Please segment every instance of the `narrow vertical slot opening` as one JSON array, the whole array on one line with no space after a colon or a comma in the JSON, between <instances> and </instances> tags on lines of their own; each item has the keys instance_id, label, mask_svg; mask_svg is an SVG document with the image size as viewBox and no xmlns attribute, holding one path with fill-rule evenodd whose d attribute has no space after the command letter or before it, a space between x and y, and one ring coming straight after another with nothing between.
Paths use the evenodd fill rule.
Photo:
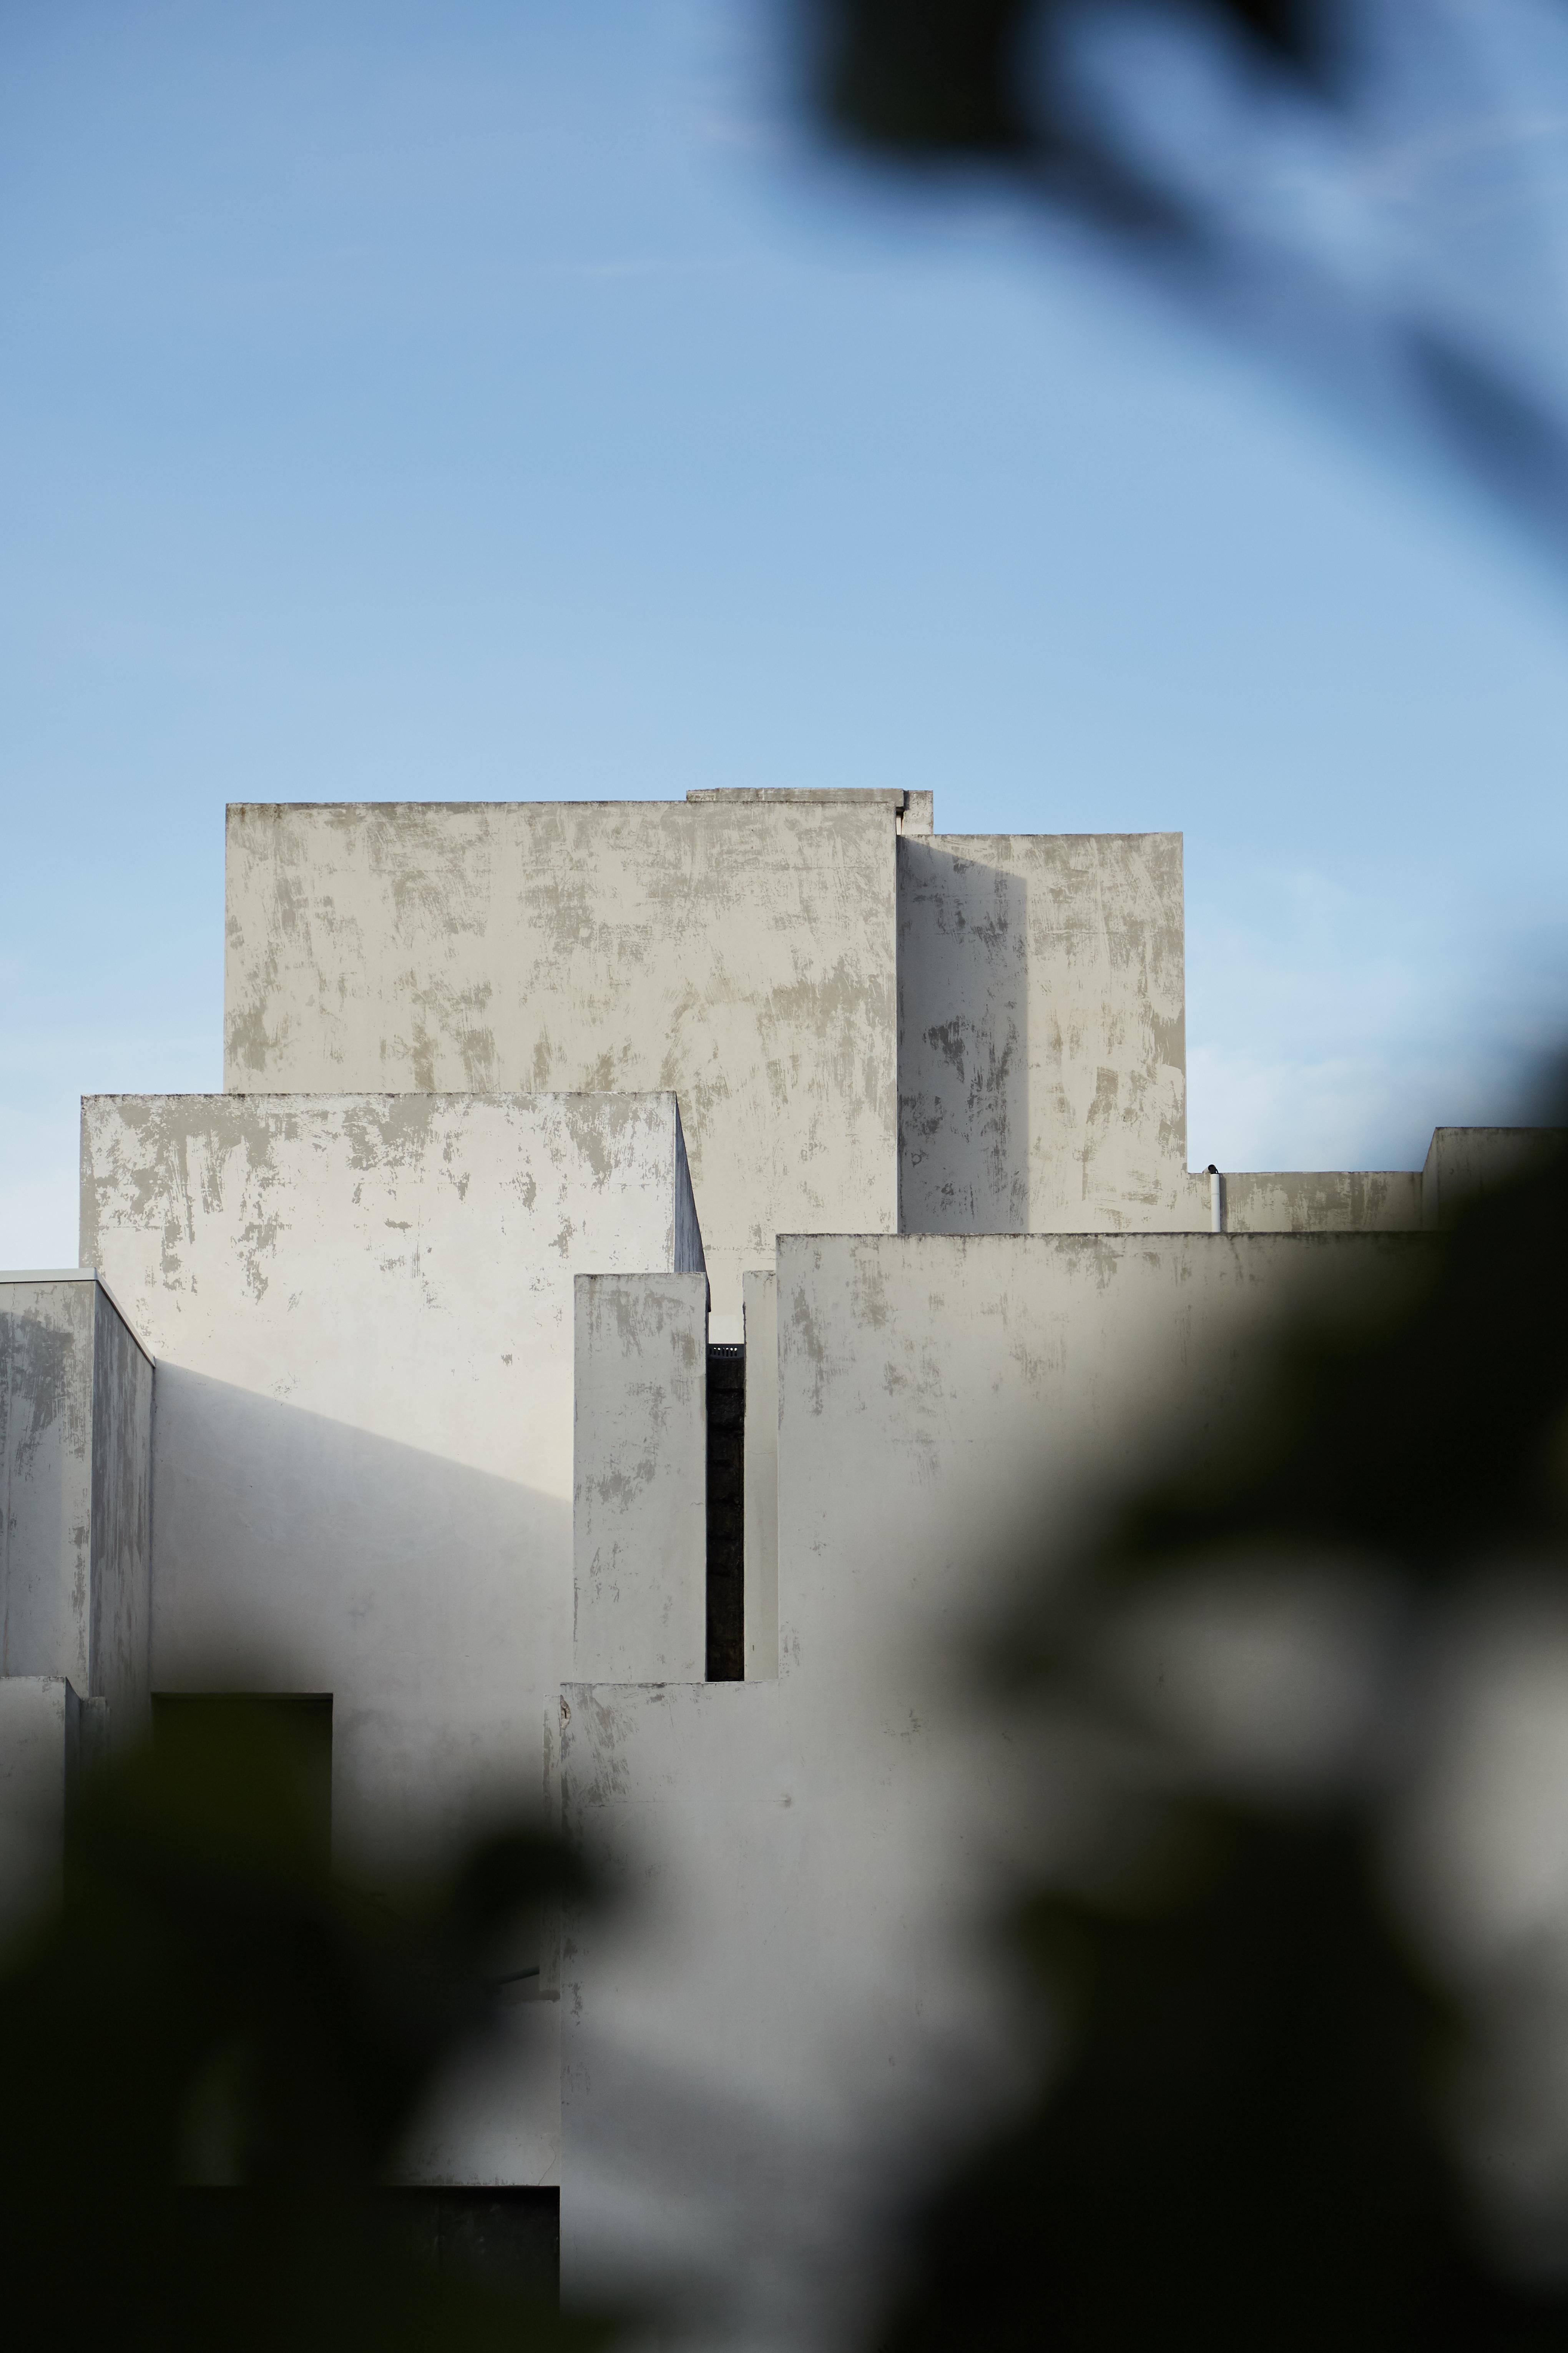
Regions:
<instances>
[{"instance_id":1,"label":"narrow vertical slot opening","mask_svg":"<svg viewBox=\"0 0 1568 2353\"><path fill-rule=\"evenodd\" d=\"M744 1680L744 1612L743 1609L745 1345L716 1342L707 1348L707 1564L706 1679Z\"/></svg>"}]
</instances>

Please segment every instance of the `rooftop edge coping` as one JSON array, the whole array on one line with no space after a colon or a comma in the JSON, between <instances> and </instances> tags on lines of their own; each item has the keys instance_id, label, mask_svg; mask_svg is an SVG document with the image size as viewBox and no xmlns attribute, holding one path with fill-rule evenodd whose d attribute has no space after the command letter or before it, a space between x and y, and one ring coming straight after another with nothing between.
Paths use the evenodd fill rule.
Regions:
<instances>
[{"instance_id":1,"label":"rooftop edge coping","mask_svg":"<svg viewBox=\"0 0 1568 2353\"><path fill-rule=\"evenodd\" d=\"M147 1363L155 1369L157 1360L141 1337L113 1291L99 1270L89 1268L48 1270L0 1270L0 1285L21 1284L35 1286L58 1282L94 1282L102 1292Z\"/></svg>"}]
</instances>

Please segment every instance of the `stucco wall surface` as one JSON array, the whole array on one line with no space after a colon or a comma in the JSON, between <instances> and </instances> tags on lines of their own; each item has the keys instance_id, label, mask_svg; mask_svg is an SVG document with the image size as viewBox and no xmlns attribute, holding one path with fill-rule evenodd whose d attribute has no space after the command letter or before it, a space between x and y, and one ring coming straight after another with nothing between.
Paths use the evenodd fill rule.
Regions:
<instances>
[{"instance_id":1,"label":"stucco wall surface","mask_svg":"<svg viewBox=\"0 0 1568 2353\"><path fill-rule=\"evenodd\" d=\"M147 1709L153 1366L91 1273L0 1280L0 1674L68 1678L81 1696L107 1697L115 1743L133 1739L144 1726Z\"/></svg>"},{"instance_id":2,"label":"stucco wall surface","mask_svg":"<svg viewBox=\"0 0 1568 2353\"><path fill-rule=\"evenodd\" d=\"M159 1360L154 1451L153 1682L163 1689L240 1685L333 1692L333 1836L371 1861L384 1852L401 1872L429 1844L466 1830L475 1810L533 1799L542 1785L542 1719L571 1668L574 1278L578 1270L667 1269L692 1219L674 1198L680 1165L675 1098L407 1095L92 1098L83 1104L83 1239ZM536 2099L420 2143L424 2170L454 2178L552 2179L558 2097L552 2073ZM548 2073L555 2007L535 2004L517 2027ZM515 2083L497 2062L495 2096L514 2103Z\"/></svg>"},{"instance_id":3,"label":"stucco wall surface","mask_svg":"<svg viewBox=\"0 0 1568 2353\"><path fill-rule=\"evenodd\" d=\"M282 1687L335 1693L334 1802L341 1828L372 1805L405 1836L516 1770L537 1788L543 1694L571 1672L574 1277L578 1270L675 1270L678 1112L673 1098L410 1095L90 1098L83 1105L83 1238L160 1361L155 1447L154 1683L175 1688L236 1648L272 1659Z\"/></svg>"},{"instance_id":4,"label":"stucco wall surface","mask_svg":"<svg viewBox=\"0 0 1568 2353\"><path fill-rule=\"evenodd\" d=\"M1365 1172L1226 1172L1223 1178L1226 1230L1237 1233L1306 1232L1417 1231L1423 1225L1423 1182L1420 1171Z\"/></svg>"},{"instance_id":5,"label":"stucco wall surface","mask_svg":"<svg viewBox=\"0 0 1568 2353\"><path fill-rule=\"evenodd\" d=\"M574 1530L574 1678L590 1681L703 1680L706 1640L707 1298L702 1275L580 1275L575 1279Z\"/></svg>"},{"instance_id":6,"label":"stucco wall surface","mask_svg":"<svg viewBox=\"0 0 1568 2353\"><path fill-rule=\"evenodd\" d=\"M717 1313L738 1328L742 1267L770 1264L778 1229L889 1231L897 1222L894 814L875 802L343 805L232 807L228 822L225 1087L677 1092Z\"/></svg>"},{"instance_id":7,"label":"stucco wall surface","mask_svg":"<svg viewBox=\"0 0 1568 2353\"><path fill-rule=\"evenodd\" d=\"M107 1738L118 1749L142 1736L148 1726L150 1700L153 1442L155 1370L148 1355L101 1286L95 1283L91 1474L92 1575L90 1610L90 1671L86 1696L108 1702Z\"/></svg>"},{"instance_id":8,"label":"stucco wall surface","mask_svg":"<svg viewBox=\"0 0 1568 2353\"><path fill-rule=\"evenodd\" d=\"M96 1287L89 1282L46 1282L0 1284L0 1420L5 1446L0 1535L0 1674L68 1677L84 1692L90 1687L93 1349Z\"/></svg>"},{"instance_id":9,"label":"stucco wall surface","mask_svg":"<svg viewBox=\"0 0 1568 2353\"><path fill-rule=\"evenodd\" d=\"M1085 1485L1146 1467L1149 1439L1178 1398L1184 1416L1212 1418L1235 1392L1237 1340L1306 1282L1352 1282L1426 1245L1420 1237L785 1238L777 1254L779 1678L770 1684L573 1688L563 1748L564 1816L589 1852L635 1896L623 1920L574 1922L563 1952L563 2255L569 2285L614 2255L646 2276L692 2279L722 2316L676 2321L668 2343L828 2349L858 2340L886 2198L952 2152L1012 2081L1010 1999L974 1933L1005 1884L1008 1840L1048 1815L1053 1795L972 1694L963 1662L963 1630L1079 1525Z\"/></svg>"},{"instance_id":10,"label":"stucco wall surface","mask_svg":"<svg viewBox=\"0 0 1568 2353\"><path fill-rule=\"evenodd\" d=\"M898 846L900 1225L905 1232L962 1233L1180 1229L1191 1223L1186 1175L1184 918L1180 835L903 838Z\"/></svg>"}]
</instances>

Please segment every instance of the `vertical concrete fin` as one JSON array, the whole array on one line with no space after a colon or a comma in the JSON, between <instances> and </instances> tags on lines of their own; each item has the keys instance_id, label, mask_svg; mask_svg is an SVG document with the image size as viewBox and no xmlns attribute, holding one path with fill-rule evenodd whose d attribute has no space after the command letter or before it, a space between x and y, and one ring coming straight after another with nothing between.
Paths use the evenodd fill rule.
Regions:
<instances>
[{"instance_id":1,"label":"vertical concrete fin","mask_svg":"<svg viewBox=\"0 0 1568 2353\"><path fill-rule=\"evenodd\" d=\"M576 1679L595 1683L704 1680L706 1653L707 1282L700 1271L640 1275L578 1275L574 1289L574 1658Z\"/></svg>"}]
</instances>

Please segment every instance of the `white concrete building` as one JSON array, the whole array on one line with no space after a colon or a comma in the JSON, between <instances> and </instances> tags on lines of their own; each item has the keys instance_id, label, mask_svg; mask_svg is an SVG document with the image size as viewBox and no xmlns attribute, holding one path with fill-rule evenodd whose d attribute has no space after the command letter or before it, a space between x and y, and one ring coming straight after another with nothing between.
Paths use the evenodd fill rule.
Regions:
<instances>
[{"instance_id":1,"label":"white concrete building","mask_svg":"<svg viewBox=\"0 0 1568 2353\"><path fill-rule=\"evenodd\" d=\"M521 1799L548 1805L639 1901L606 1921L547 1925L505 2049L453 2085L408 2152L418 2179L561 2190L565 2279L679 2283L681 2341L829 2348L853 2322L881 2186L931 2163L1006 2089L1006 2000L973 1932L1021 1789L953 1664L1025 1511L1035 1550L1066 1538L1097 1475L1128 1463L1176 1391L1199 1412L1224 1399L1237 1332L1306 1284L1356 1281L1509 1155L1520 1132L1437 1131L1425 1172L1212 1174L1187 1170L1181 838L937 836L929 796L732 791L662 803L238 807L229 813L224 1094L83 1103L81 1270L0 1277L0 1875L13 1910L37 1899L82 1755L142 1733L153 1694L223 1687L331 1694L333 1837L369 1868Z\"/></svg>"}]
</instances>

